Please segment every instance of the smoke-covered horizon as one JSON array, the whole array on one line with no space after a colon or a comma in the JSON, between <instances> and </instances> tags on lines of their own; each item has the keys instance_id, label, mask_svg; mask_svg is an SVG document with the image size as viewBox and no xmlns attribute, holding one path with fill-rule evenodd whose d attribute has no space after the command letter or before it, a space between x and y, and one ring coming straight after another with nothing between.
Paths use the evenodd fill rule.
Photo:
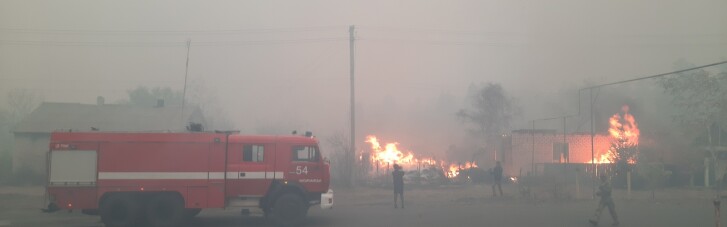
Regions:
<instances>
[{"instance_id":1,"label":"smoke-covered horizon","mask_svg":"<svg viewBox=\"0 0 727 227\"><path fill-rule=\"evenodd\" d=\"M412 149L442 151L452 144L462 143L466 130L456 116L458 110L465 107L467 90L470 86L489 82L501 84L524 110L513 122L512 129L530 128L530 120L578 113L577 90L582 87L670 71L682 59L697 65L725 60L727 50L726 3L717 1L689 1L587 2L564 0L553 2L512 2L478 1L461 2L407 1L204 2L178 1L145 2L51 1L4 1L0 3L0 90L3 95L13 89L26 89L39 94L50 102L95 103L96 96L104 96L110 102L127 98L126 92L139 86L183 89L187 51L186 41L190 40L188 82L202 83L236 127L247 133L263 131L282 132L309 130L322 137L349 132L349 25L355 25L355 55L357 142L362 148L365 136L371 134L410 144ZM640 88L649 86L642 83L612 88L598 111L616 113L622 104L632 104L635 117L647 113L649 102L641 99ZM584 131L588 123L576 119L567 131ZM538 128L558 128L561 122L539 122ZM654 97L661 90L653 88L643 92ZM584 93L580 101L588 102Z\"/></svg>"}]
</instances>

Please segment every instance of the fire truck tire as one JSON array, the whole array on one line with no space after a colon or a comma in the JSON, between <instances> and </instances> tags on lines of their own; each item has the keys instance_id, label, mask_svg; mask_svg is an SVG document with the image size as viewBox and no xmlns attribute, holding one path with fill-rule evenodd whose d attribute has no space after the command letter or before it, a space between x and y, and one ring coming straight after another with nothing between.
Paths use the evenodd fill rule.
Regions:
<instances>
[{"instance_id":1,"label":"fire truck tire","mask_svg":"<svg viewBox=\"0 0 727 227\"><path fill-rule=\"evenodd\" d=\"M187 213L184 207L184 200L179 195L170 193L164 193L153 196L146 205L146 215L150 225L158 227L166 227L177 226L181 224L187 216L186 215Z\"/></svg>"},{"instance_id":2,"label":"fire truck tire","mask_svg":"<svg viewBox=\"0 0 727 227\"><path fill-rule=\"evenodd\" d=\"M119 194L115 195L112 195L101 202L100 213L102 221L107 227L124 227L137 226L141 218L141 208L138 201L132 195L124 194Z\"/></svg>"},{"instance_id":3,"label":"fire truck tire","mask_svg":"<svg viewBox=\"0 0 727 227\"><path fill-rule=\"evenodd\" d=\"M197 216L197 215L203 210L198 208L196 209L185 209L185 217L190 218Z\"/></svg>"},{"instance_id":4,"label":"fire truck tire","mask_svg":"<svg viewBox=\"0 0 727 227\"><path fill-rule=\"evenodd\" d=\"M273 213L275 220L276 224L280 226L296 226L300 224L304 219L306 215L306 211L307 207L302 198L297 195L292 193L288 193L281 196L276 200L275 205L273 209Z\"/></svg>"}]
</instances>

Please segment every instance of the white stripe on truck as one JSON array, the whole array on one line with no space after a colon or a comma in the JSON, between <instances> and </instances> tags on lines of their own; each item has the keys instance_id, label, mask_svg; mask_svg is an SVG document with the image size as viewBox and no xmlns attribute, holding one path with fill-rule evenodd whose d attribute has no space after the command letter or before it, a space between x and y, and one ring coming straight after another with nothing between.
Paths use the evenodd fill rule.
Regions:
<instances>
[{"instance_id":1,"label":"white stripe on truck","mask_svg":"<svg viewBox=\"0 0 727 227\"><path fill-rule=\"evenodd\" d=\"M214 179L225 179L225 172L98 172L98 180L191 180ZM227 179L283 179L283 172L226 172L227 175Z\"/></svg>"}]
</instances>

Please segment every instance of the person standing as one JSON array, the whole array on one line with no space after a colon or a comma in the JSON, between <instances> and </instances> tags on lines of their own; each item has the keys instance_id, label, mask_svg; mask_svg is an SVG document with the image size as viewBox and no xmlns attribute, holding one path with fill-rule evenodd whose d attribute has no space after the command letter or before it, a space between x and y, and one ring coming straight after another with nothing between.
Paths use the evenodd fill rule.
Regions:
<instances>
[{"instance_id":1,"label":"person standing","mask_svg":"<svg viewBox=\"0 0 727 227\"><path fill-rule=\"evenodd\" d=\"M397 208L397 197L400 198L401 202L401 208L404 209L404 205L403 190L404 183L403 179L404 173L401 166L397 164L394 164L394 171L392 172L394 189L394 207Z\"/></svg>"},{"instance_id":2,"label":"person standing","mask_svg":"<svg viewBox=\"0 0 727 227\"><path fill-rule=\"evenodd\" d=\"M492 190L493 196L494 198L496 195L496 191L495 189L496 185L499 190L500 194L500 196L503 196L503 194L501 186L503 173L503 169L500 161L497 161L492 173L493 175L494 181L492 186Z\"/></svg>"},{"instance_id":3,"label":"person standing","mask_svg":"<svg viewBox=\"0 0 727 227\"><path fill-rule=\"evenodd\" d=\"M599 186L599 190L595 195L600 197L598 208L596 210L594 216L588 221L593 225L598 225L599 220L602 212L605 207L608 207L609 212L613 220L613 226L618 226L619 222L615 210L615 205L611 196L612 188L609 181L607 175L601 175L600 178L601 182Z\"/></svg>"}]
</instances>

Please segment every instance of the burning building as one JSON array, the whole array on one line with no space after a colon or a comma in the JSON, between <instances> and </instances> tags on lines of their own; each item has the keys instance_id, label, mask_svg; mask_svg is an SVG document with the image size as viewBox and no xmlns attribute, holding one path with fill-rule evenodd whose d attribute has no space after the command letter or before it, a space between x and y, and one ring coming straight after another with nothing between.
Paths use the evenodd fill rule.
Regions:
<instances>
[{"instance_id":1,"label":"burning building","mask_svg":"<svg viewBox=\"0 0 727 227\"><path fill-rule=\"evenodd\" d=\"M369 144L370 148L363 151L359 154L359 161L362 165L363 171L369 175L375 176L386 175L392 170L394 164L402 166L405 171L416 171L420 173L425 169L430 170L435 169L440 172L445 176L449 178L453 178L457 176L462 169L477 168L476 163L470 161L458 162L449 162L411 151L401 151L398 142L381 143L376 136L368 135L365 142Z\"/></svg>"},{"instance_id":2,"label":"burning building","mask_svg":"<svg viewBox=\"0 0 727 227\"><path fill-rule=\"evenodd\" d=\"M546 166L566 164L609 164L622 160L629 164L634 164L637 160L637 147L639 143L639 129L634 117L629 112L628 106L624 106L621 113L616 113L608 119L610 127L607 134L595 134L592 138L590 133L576 133L564 134L555 130L514 130L510 135L503 135L499 149L491 152L493 161L501 161L504 168L504 174L508 176L526 175L530 173L539 174L544 173ZM477 164L472 161L456 161L444 160L411 151L401 151L397 142L382 143L376 136L370 135L365 140L371 146L359 153L359 161L365 174L369 176L380 176L387 175L393 168L394 163L400 165L407 171L416 171L420 172L424 169L438 168L447 178L456 178L462 170L478 168ZM586 168L591 165L580 165Z\"/></svg>"},{"instance_id":3,"label":"burning building","mask_svg":"<svg viewBox=\"0 0 727 227\"><path fill-rule=\"evenodd\" d=\"M503 143L510 144L510 150L502 150L502 161L507 175L513 175L526 174L532 171L533 165L535 165L535 173L542 173L543 164L558 163L590 163L592 158L591 151L591 138L590 134L584 133L573 133L564 135L554 130L514 130L511 135L507 136L503 139ZM596 163L609 163L608 156L608 152L611 146L610 142L611 138L607 135L595 135L593 139L594 153Z\"/></svg>"},{"instance_id":4,"label":"burning building","mask_svg":"<svg viewBox=\"0 0 727 227\"><path fill-rule=\"evenodd\" d=\"M576 133L564 134L555 130L515 130L509 135L503 135L501 150L497 153L503 163L506 175L513 175L526 174L534 171L535 174L543 173L545 165L564 163L578 163L583 164L595 162L596 164L613 163L621 158L631 164L636 162L639 131L635 118L629 112L628 106L624 106L621 113L615 114L608 119L610 127L607 134L595 134L592 140L590 133Z\"/></svg>"}]
</instances>

